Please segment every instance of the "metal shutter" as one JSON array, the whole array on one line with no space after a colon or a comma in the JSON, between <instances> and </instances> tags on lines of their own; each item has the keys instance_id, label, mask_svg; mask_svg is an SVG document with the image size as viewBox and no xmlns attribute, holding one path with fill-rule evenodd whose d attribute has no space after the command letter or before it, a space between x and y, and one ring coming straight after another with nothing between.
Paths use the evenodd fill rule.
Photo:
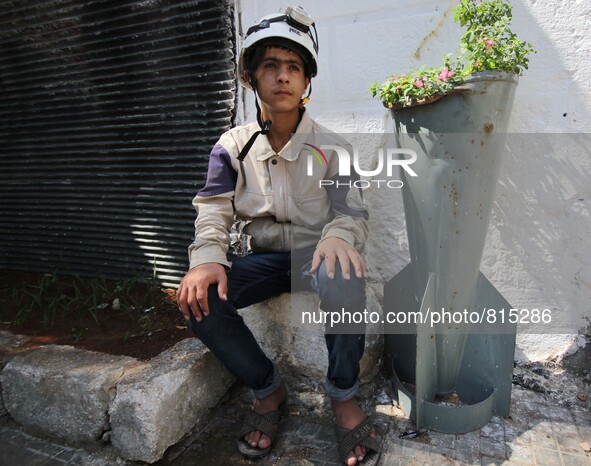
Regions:
<instances>
[{"instance_id":1,"label":"metal shutter","mask_svg":"<svg viewBox=\"0 0 591 466\"><path fill-rule=\"evenodd\" d=\"M41 0L35 1L0 1L0 268L91 275L99 273L109 278L150 276L154 260L162 284L175 285L187 269L187 245L192 241L194 216L191 199L204 183L209 151L221 133L232 125L235 103L234 41L232 4L228 1L186 1L162 0L128 1Z\"/></svg>"}]
</instances>

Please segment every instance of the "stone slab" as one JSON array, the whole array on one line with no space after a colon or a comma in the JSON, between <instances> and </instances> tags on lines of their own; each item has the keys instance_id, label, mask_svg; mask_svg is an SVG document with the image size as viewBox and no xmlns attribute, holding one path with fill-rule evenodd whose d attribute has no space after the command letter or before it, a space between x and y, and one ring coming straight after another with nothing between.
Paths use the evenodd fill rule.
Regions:
<instances>
[{"instance_id":1,"label":"stone slab","mask_svg":"<svg viewBox=\"0 0 591 466\"><path fill-rule=\"evenodd\" d=\"M128 357L107 355L78 349L68 346L49 345L16 355L7 363L0 375L0 380L5 408L14 420L31 431L60 438L70 442L78 443L98 440L109 427L107 411L116 385L126 369L136 364L136 360Z\"/></svg>"},{"instance_id":2,"label":"stone slab","mask_svg":"<svg viewBox=\"0 0 591 466\"><path fill-rule=\"evenodd\" d=\"M209 412L224 395L234 380L217 359L197 339L191 338L180 342L172 348L162 353L157 357L127 373L117 386L117 393L109 408L111 427L110 439L113 445L124 458L152 463L160 459L168 447L174 444L188 433L198 423L206 418Z\"/></svg>"}]
</instances>

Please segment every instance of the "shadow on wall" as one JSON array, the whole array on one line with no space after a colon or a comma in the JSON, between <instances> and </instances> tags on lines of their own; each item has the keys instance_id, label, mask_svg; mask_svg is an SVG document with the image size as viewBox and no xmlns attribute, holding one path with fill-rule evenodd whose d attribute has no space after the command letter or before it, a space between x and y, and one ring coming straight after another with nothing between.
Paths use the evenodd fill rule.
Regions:
<instances>
[{"instance_id":1,"label":"shadow on wall","mask_svg":"<svg viewBox=\"0 0 591 466\"><path fill-rule=\"evenodd\" d=\"M589 302L591 291L591 268L589 250L589 236L591 232L591 219L589 205L591 198L590 180L591 176L591 134L535 134L510 134L508 140L508 152L498 188L492 222L498 229L498 238L508 252L508 269L498 271L505 276L493 277L520 291L510 302L516 307L533 308L550 308L558 318L550 328L542 329L544 333L573 333L584 324L582 316L590 316ZM494 269L496 264L488 263Z\"/></svg>"}]
</instances>

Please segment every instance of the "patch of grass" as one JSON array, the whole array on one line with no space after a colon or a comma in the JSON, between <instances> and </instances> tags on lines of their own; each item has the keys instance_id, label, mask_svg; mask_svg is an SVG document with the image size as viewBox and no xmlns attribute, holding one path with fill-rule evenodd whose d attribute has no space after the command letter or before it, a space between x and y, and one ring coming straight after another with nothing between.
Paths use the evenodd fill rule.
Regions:
<instances>
[{"instance_id":1,"label":"patch of grass","mask_svg":"<svg viewBox=\"0 0 591 466\"><path fill-rule=\"evenodd\" d=\"M142 328L149 330L151 326L151 313L176 309L168 294L158 286L154 276L150 278L135 278L117 281L110 281L99 275L91 278L85 278L78 276L59 275L55 274L43 274L37 282L23 284L12 289L9 309L3 309L2 320L10 322L13 326L21 326L30 322L31 315L35 314L41 321L44 328L51 328L56 322L70 319L79 320L85 315L90 315L97 326L102 327L102 317L107 312L115 313L118 317L135 322ZM77 327L72 327L72 333L80 338L82 331Z\"/></svg>"}]
</instances>

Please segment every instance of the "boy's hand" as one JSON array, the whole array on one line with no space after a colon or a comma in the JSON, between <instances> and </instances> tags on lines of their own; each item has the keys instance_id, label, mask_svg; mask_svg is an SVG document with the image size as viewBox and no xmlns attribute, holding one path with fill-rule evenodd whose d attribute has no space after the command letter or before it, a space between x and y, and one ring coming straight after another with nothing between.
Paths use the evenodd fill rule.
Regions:
<instances>
[{"instance_id":1,"label":"boy's hand","mask_svg":"<svg viewBox=\"0 0 591 466\"><path fill-rule=\"evenodd\" d=\"M312 266L310 272L315 273L319 268L323 260L325 261L327 273L330 279L334 278L337 259L340 264L344 280L350 280L350 264L352 264L356 275L359 279L364 276L366 272L366 268L363 259L357 250L347 242L337 237L328 237L320 242L313 255Z\"/></svg>"},{"instance_id":2,"label":"boy's hand","mask_svg":"<svg viewBox=\"0 0 591 466\"><path fill-rule=\"evenodd\" d=\"M216 263L204 263L190 270L182 279L177 292L177 300L179 307L186 320L190 319L189 307L193 312L197 321L201 321L202 318L209 315L208 298L208 289L210 285L218 283L217 291L221 300L227 301L227 277L225 269L223 265Z\"/></svg>"}]
</instances>

